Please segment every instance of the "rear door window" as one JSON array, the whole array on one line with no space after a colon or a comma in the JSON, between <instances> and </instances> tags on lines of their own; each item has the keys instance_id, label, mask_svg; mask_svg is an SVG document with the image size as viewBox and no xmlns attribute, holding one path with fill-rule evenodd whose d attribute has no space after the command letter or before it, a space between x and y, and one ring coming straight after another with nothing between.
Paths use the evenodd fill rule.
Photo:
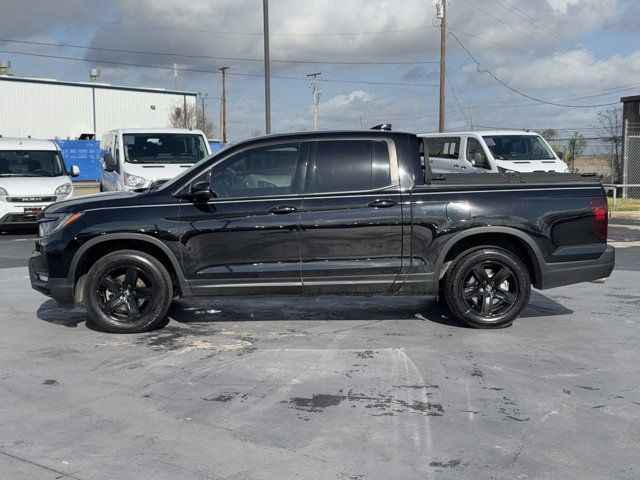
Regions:
<instances>
[{"instance_id":1,"label":"rear door window","mask_svg":"<svg viewBox=\"0 0 640 480\"><path fill-rule=\"evenodd\" d=\"M438 137L436 138L426 137L424 139L428 149L428 153L430 158L438 157L439 158L458 159L460 149L461 137Z\"/></svg>"},{"instance_id":2,"label":"rear door window","mask_svg":"<svg viewBox=\"0 0 640 480\"><path fill-rule=\"evenodd\" d=\"M311 193L321 193L363 191L383 188L391 185L391 176L389 146L386 141L372 140L332 140L313 142L310 149L310 172L307 176L306 192Z\"/></svg>"}]
</instances>

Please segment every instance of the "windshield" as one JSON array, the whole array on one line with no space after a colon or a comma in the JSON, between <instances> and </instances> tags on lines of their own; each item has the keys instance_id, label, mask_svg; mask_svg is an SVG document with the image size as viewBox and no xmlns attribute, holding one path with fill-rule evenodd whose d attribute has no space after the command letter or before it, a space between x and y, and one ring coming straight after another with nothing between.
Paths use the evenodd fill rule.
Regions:
<instances>
[{"instance_id":1,"label":"windshield","mask_svg":"<svg viewBox=\"0 0 640 480\"><path fill-rule=\"evenodd\" d=\"M57 151L0 151L0 176L5 177L52 177L66 175L61 157Z\"/></svg>"},{"instance_id":2,"label":"windshield","mask_svg":"<svg viewBox=\"0 0 640 480\"><path fill-rule=\"evenodd\" d=\"M169 189L176 185L180 183L184 177L188 176L193 170L198 168L202 164L216 157L221 156L221 153L226 153L224 148L221 150L219 150L211 155L201 160L197 163L188 169L183 171L178 175L169 181L161 185L157 190L162 190ZM215 163L216 159L213 163Z\"/></svg>"},{"instance_id":3,"label":"windshield","mask_svg":"<svg viewBox=\"0 0 640 480\"><path fill-rule=\"evenodd\" d=\"M529 135L497 135L495 136L482 136L488 147L496 160L551 160L556 158L553 153L541 137Z\"/></svg>"},{"instance_id":4,"label":"windshield","mask_svg":"<svg viewBox=\"0 0 640 480\"><path fill-rule=\"evenodd\" d=\"M164 134L151 133L147 134L123 134L124 150L125 161L129 163L146 164L152 163L156 164L177 163L195 163L208 155L204 138L197 134Z\"/></svg>"}]
</instances>

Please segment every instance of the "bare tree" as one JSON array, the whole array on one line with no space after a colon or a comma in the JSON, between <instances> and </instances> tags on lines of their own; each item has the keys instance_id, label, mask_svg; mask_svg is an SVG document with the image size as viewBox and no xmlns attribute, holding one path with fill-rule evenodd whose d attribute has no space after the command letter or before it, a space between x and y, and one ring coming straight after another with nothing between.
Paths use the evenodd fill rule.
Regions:
<instances>
[{"instance_id":1,"label":"bare tree","mask_svg":"<svg viewBox=\"0 0 640 480\"><path fill-rule=\"evenodd\" d=\"M622 132L622 108L618 106L607 110L597 112L597 126L604 134L603 142L609 146L611 158L611 179L612 183L618 183L621 181L623 137Z\"/></svg>"},{"instance_id":2,"label":"bare tree","mask_svg":"<svg viewBox=\"0 0 640 480\"><path fill-rule=\"evenodd\" d=\"M565 153L565 161L568 165L571 172L575 171L575 163L576 159L582 155L588 144L587 139L581 133L577 132L573 132L569 140L568 149Z\"/></svg>"},{"instance_id":3,"label":"bare tree","mask_svg":"<svg viewBox=\"0 0 640 480\"><path fill-rule=\"evenodd\" d=\"M539 133L545 140L550 141L554 140L557 138L558 134L556 130L554 129L549 129L551 128L540 131Z\"/></svg>"},{"instance_id":4,"label":"bare tree","mask_svg":"<svg viewBox=\"0 0 640 480\"><path fill-rule=\"evenodd\" d=\"M179 128L197 129L202 130L208 138L214 138L214 123L207 118L203 118L203 110L192 104L186 104L186 112L184 104L174 106L170 111L169 116L169 126Z\"/></svg>"},{"instance_id":5,"label":"bare tree","mask_svg":"<svg viewBox=\"0 0 640 480\"><path fill-rule=\"evenodd\" d=\"M251 137L258 137L262 135L262 132L260 130L256 129L255 129L251 131L250 136Z\"/></svg>"}]
</instances>

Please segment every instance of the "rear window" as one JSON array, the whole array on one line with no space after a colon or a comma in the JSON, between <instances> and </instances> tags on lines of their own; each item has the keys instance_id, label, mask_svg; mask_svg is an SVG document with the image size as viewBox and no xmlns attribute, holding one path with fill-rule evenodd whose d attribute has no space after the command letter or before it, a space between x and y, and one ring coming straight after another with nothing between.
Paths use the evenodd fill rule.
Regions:
<instances>
[{"instance_id":1,"label":"rear window","mask_svg":"<svg viewBox=\"0 0 640 480\"><path fill-rule=\"evenodd\" d=\"M0 151L0 176L37 177L48 177L65 175L64 166L59 152L55 151Z\"/></svg>"},{"instance_id":2,"label":"rear window","mask_svg":"<svg viewBox=\"0 0 640 480\"><path fill-rule=\"evenodd\" d=\"M430 159L434 157L443 158L458 159L460 147L461 139L460 137L439 137L435 138L425 137L424 140L427 146Z\"/></svg>"},{"instance_id":3,"label":"rear window","mask_svg":"<svg viewBox=\"0 0 640 480\"><path fill-rule=\"evenodd\" d=\"M371 190L385 187L391 184L389 149L387 142L374 140L336 140L334 141L320 141L313 143L311 151L312 173L307 191L314 193L321 193L355 191Z\"/></svg>"}]
</instances>

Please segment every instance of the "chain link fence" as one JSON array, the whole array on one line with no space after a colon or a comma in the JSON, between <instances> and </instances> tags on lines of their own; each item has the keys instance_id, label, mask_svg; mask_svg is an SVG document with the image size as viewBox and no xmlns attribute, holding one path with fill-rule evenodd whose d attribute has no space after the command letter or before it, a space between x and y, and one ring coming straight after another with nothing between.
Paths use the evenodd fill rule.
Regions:
<instances>
[{"instance_id":1,"label":"chain link fence","mask_svg":"<svg viewBox=\"0 0 640 480\"><path fill-rule=\"evenodd\" d=\"M625 185L635 185L633 186L623 186L623 197L626 198L640 199L640 184L640 124L625 122L623 174L622 183Z\"/></svg>"},{"instance_id":2,"label":"chain link fence","mask_svg":"<svg viewBox=\"0 0 640 480\"><path fill-rule=\"evenodd\" d=\"M616 137L588 136L584 135L577 138L553 138L547 140L550 145L560 158L567 163L569 170L576 173L595 173L601 177L603 183L622 183L622 153L623 137Z\"/></svg>"}]
</instances>

